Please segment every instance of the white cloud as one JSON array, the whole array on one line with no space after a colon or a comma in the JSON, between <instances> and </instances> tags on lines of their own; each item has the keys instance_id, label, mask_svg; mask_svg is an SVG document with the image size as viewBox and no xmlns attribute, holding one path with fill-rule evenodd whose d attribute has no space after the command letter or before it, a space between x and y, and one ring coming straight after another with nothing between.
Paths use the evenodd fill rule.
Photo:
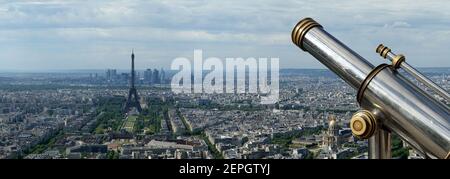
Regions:
<instances>
[{"instance_id":1,"label":"white cloud","mask_svg":"<svg viewBox=\"0 0 450 179\"><path fill-rule=\"evenodd\" d=\"M384 28L407 28L412 26L409 23L401 21L396 21L391 24L386 24L385 23Z\"/></svg>"},{"instance_id":2,"label":"white cloud","mask_svg":"<svg viewBox=\"0 0 450 179\"><path fill-rule=\"evenodd\" d=\"M431 57L436 58L433 62L450 66L450 61L445 59L450 55L447 49L450 43L449 31L450 27L450 4L446 1L420 1L412 3L406 0L394 1L359 1L355 0L345 1L320 1L314 0L298 1L292 0L278 1L274 0L244 1L233 0L229 1L183 0L157 1L131 0L115 0L75 1L51 0L47 1L5 1L0 6L0 58L30 58L16 61L32 63L35 59L18 55L39 45L39 55L43 67L52 68L53 63L46 63L46 59L52 59L56 50L60 52L59 56L74 59L68 68L83 68L86 63L77 63L77 59L85 58L105 62L104 58L116 59L118 67L127 63L119 61L118 56L127 53L129 48L139 48L148 52L148 59L160 59L160 61L152 61L152 65L164 65L176 54L190 54L193 48L204 48L215 53L210 55L259 56L266 55L281 58L281 67L324 67L309 55L302 52L292 44L289 37L293 26L302 18L309 16L314 18L324 26L326 30L369 59L377 58L372 49L379 43L385 43L393 48L412 55L411 62L420 66L430 65L419 59ZM0 60L0 66L13 65L20 67L27 66L9 61ZM101 63L95 63L95 68L103 68ZM58 68L65 65L62 61ZM378 58L372 62L379 62Z\"/></svg>"}]
</instances>

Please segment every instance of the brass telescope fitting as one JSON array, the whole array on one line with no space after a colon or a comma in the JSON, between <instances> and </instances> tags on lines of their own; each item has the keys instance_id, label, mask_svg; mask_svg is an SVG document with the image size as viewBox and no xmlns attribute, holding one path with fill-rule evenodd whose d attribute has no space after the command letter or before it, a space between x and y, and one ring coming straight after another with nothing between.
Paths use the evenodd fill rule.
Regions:
<instances>
[{"instance_id":1,"label":"brass telescope fitting","mask_svg":"<svg viewBox=\"0 0 450 179\"><path fill-rule=\"evenodd\" d=\"M363 81L359 88L358 87L357 96L357 102L361 104L363 99L365 90L366 90L373 78L375 78L377 75L379 73L390 65L386 64L383 63L374 68L367 76Z\"/></svg>"},{"instance_id":2,"label":"brass telescope fitting","mask_svg":"<svg viewBox=\"0 0 450 179\"><path fill-rule=\"evenodd\" d=\"M354 135L359 138L363 139L367 139L371 137L378 128L376 119L372 113L366 110L360 110L353 115L351 119L350 125L353 135Z\"/></svg>"},{"instance_id":3,"label":"brass telescope fitting","mask_svg":"<svg viewBox=\"0 0 450 179\"><path fill-rule=\"evenodd\" d=\"M396 69L400 68L401 63L405 61L406 60L404 55L400 54L396 56L392 59L392 66L395 70Z\"/></svg>"},{"instance_id":4,"label":"brass telescope fitting","mask_svg":"<svg viewBox=\"0 0 450 179\"><path fill-rule=\"evenodd\" d=\"M307 17L309 18L305 18L298 22L295 27L294 27L292 32L291 35L293 43L295 44L303 50L306 51L303 46L302 43L303 39L307 32L308 31L314 27L318 27L323 28L322 26L311 18Z\"/></svg>"},{"instance_id":5,"label":"brass telescope fitting","mask_svg":"<svg viewBox=\"0 0 450 179\"><path fill-rule=\"evenodd\" d=\"M386 56L388 52L391 52L391 49L387 47L382 44L378 44L380 45L376 48L376 53L379 53L381 57L384 57L382 58L386 59Z\"/></svg>"},{"instance_id":6,"label":"brass telescope fitting","mask_svg":"<svg viewBox=\"0 0 450 179\"><path fill-rule=\"evenodd\" d=\"M406 60L405 56L401 54L397 55L393 54L391 51L391 49L386 46L385 46L382 44L380 44L376 49L376 53L381 54L379 55L385 59L387 58L392 61L392 65L393 69L397 69L401 67L400 64Z\"/></svg>"}]
</instances>

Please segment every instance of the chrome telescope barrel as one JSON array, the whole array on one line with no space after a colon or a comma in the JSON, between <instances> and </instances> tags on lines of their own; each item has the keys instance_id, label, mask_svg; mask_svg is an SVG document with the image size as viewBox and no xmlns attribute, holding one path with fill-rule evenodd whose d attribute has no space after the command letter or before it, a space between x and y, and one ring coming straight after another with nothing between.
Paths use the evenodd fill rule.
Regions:
<instances>
[{"instance_id":1,"label":"chrome telescope barrel","mask_svg":"<svg viewBox=\"0 0 450 179\"><path fill-rule=\"evenodd\" d=\"M353 87L353 88L358 89L361 83L372 70L374 67L369 62L346 46L322 29L322 26L310 18L305 18L297 24L292 32L292 41L303 50L308 52L326 66L334 72Z\"/></svg>"},{"instance_id":2,"label":"chrome telescope barrel","mask_svg":"<svg viewBox=\"0 0 450 179\"><path fill-rule=\"evenodd\" d=\"M310 18L305 18L298 23L294 28L292 32L292 41L303 50L308 52L354 88L358 90L357 100L362 108L372 112L375 116L381 129L397 133L402 139L408 143L415 149L427 157L434 158L448 158L450 150L450 109L416 86L399 73L395 71L386 64L382 64L375 67L362 57L322 29L322 26Z\"/></svg>"}]
</instances>

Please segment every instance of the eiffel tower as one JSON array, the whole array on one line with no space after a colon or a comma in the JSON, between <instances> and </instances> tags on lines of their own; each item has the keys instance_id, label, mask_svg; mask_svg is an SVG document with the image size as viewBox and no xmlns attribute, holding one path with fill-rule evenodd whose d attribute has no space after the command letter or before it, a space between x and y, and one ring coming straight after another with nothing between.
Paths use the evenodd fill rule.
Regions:
<instances>
[{"instance_id":1,"label":"eiffel tower","mask_svg":"<svg viewBox=\"0 0 450 179\"><path fill-rule=\"evenodd\" d=\"M130 111L130 108L135 107L140 113L142 110L142 109L139 102L139 99L137 91L135 87L135 79L134 60L134 50L132 50L131 59L131 67L132 65L131 72L131 82L128 97L124 110L126 112Z\"/></svg>"}]
</instances>

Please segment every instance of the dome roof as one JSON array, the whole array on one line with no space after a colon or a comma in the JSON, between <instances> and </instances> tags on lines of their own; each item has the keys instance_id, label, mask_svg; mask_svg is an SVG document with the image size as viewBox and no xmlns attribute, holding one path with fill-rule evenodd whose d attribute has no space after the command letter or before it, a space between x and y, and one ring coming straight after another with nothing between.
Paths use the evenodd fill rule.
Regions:
<instances>
[{"instance_id":1,"label":"dome roof","mask_svg":"<svg viewBox=\"0 0 450 179\"><path fill-rule=\"evenodd\" d=\"M329 124L330 128L332 126L336 126L337 125L335 120L333 119L334 120L330 120Z\"/></svg>"},{"instance_id":2,"label":"dome roof","mask_svg":"<svg viewBox=\"0 0 450 179\"><path fill-rule=\"evenodd\" d=\"M333 115L331 115L328 117L329 121L329 130L338 130L339 128L338 123L337 125L336 117Z\"/></svg>"}]
</instances>

